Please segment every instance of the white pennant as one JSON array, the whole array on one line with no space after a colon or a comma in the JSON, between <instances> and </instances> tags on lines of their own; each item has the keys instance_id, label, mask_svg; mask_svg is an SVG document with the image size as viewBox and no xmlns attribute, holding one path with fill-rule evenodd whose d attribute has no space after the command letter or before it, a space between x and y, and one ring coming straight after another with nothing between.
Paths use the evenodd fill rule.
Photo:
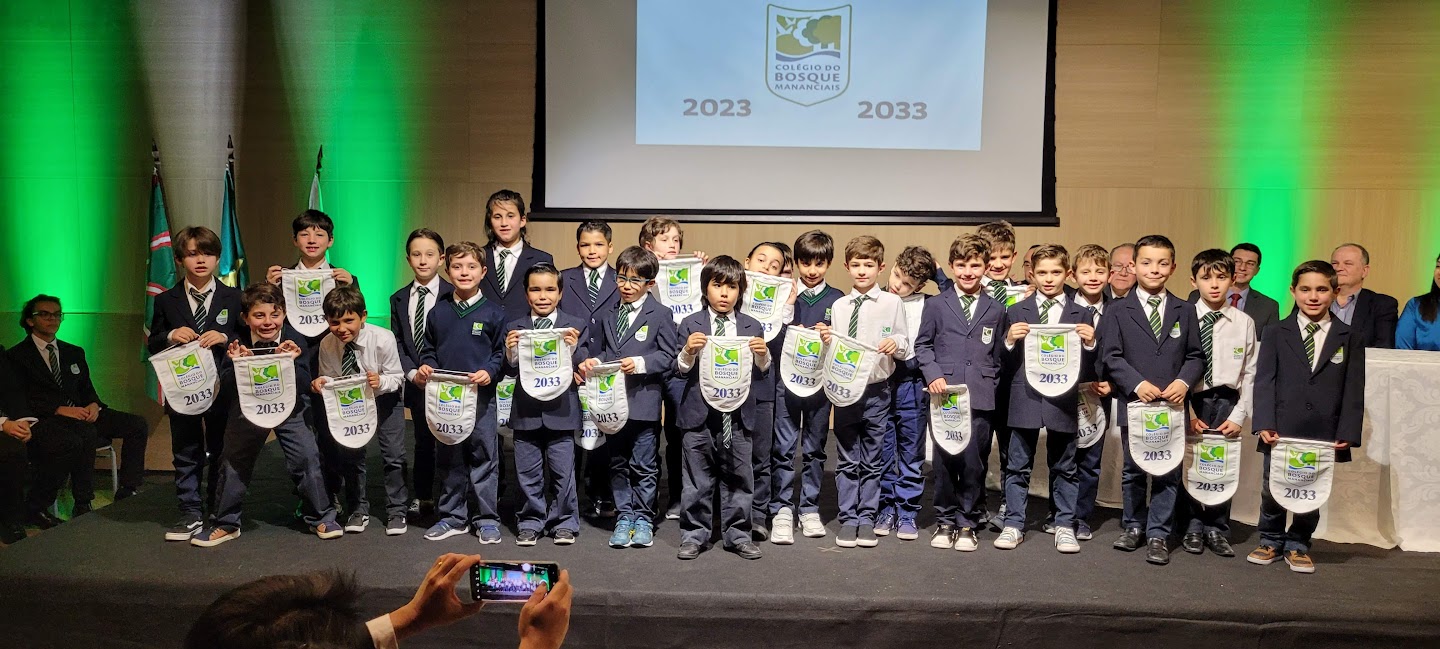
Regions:
<instances>
[{"instance_id":1,"label":"white pennant","mask_svg":"<svg viewBox=\"0 0 1440 649\"><path fill-rule=\"evenodd\" d=\"M599 429L592 416L586 396L582 393L579 398L581 410L581 428L574 433L574 442L585 450L594 450L605 444L605 436Z\"/></svg>"},{"instance_id":2,"label":"white pennant","mask_svg":"<svg viewBox=\"0 0 1440 649\"><path fill-rule=\"evenodd\" d=\"M656 295L660 302L671 309L673 318L677 324L690 315L699 311L701 303L702 288L700 284L700 278L704 263L698 258L692 256L667 260L659 260L659 269L656 286Z\"/></svg>"},{"instance_id":3,"label":"white pennant","mask_svg":"<svg viewBox=\"0 0 1440 649\"><path fill-rule=\"evenodd\" d=\"M253 424L264 429L272 429L284 422L294 409L296 396L294 358L285 353L264 353L233 359L234 373L242 415Z\"/></svg>"},{"instance_id":4,"label":"white pennant","mask_svg":"<svg viewBox=\"0 0 1440 649\"><path fill-rule=\"evenodd\" d=\"M1242 446L1239 439L1216 434L1204 434L1187 444L1186 455L1187 468L1185 483L1186 490L1196 501L1209 506L1219 505L1231 499L1238 490Z\"/></svg>"},{"instance_id":5,"label":"white pennant","mask_svg":"<svg viewBox=\"0 0 1440 649\"><path fill-rule=\"evenodd\" d=\"M1017 284L1013 285L1007 285L1006 290L1006 295L1004 304L1007 309L1010 307L1023 300L1025 296L1029 291L1028 285L1022 284Z\"/></svg>"},{"instance_id":6,"label":"white pennant","mask_svg":"<svg viewBox=\"0 0 1440 649\"><path fill-rule=\"evenodd\" d=\"M625 375L621 371L619 362L596 364L590 371L581 389L581 394L587 403L591 418L595 425L602 433L613 434L622 429L628 421L628 399Z\"/></svg>"},{"instance_id":7,"label":"white pennant","mask_svg":"<svg viewBox=\"0 0 1440 649\"><path fill-rule=\"evenodd\" d=\"M328 323L323 312L323 299L336 286L331 270L303 270L287 269L282 271L281 285L285 300L287 320L297 332L308 337L318 336L328 330Z\"/></svg>"},{"instance_id":8,"label":"white pennant","mask_svg":"<svg viewBox=\"0 0 1440 649\"><path fill-rule=\"evenodd\" d=\"M752 370L754 363L753 353L749 346L751 338L742 336L708 336L697 361L699 365L699 386L706 404L721 412L732 412L739 408L747 399L751 388Z\"/></svg>"},{"instance_id":9,"label":"white pennant","mask_svg":"<svg viewBox=\"0 0 1440 649\"><path fill-rule=\"evenodd\" d=\"M823 341L818 331L794 325L786 327L787 333L781 349L780 365L781 379L787 390L798 397L808 397L821 390L824 376L824 368L822 362L824 347Z\"/></svg>"},{"instance_id":10,"label":"white pennant","mask_svg":"<svg viewBox=\"0 0 1440 649\"><path fill-rule=\"evenodd\" d=\"M774 339L784 327L783 317L784 308L788 303L793 287L793 280L761 273L746 271L748 296L742 301L740 311L755 318L762 326L764 340L768 343Z\"/></svg>"},{"instance_id":11,"label":"white pennant","mask_svg":"<svg viewBox=\"0 0 1440 649\"><path fill-rule=\"evenodd\" d=\"M461 443L472 434L475 426L478 403L478 391L467 374L438 371L431 375L425 387L425 414L430 432L440 442L451 446Z\"/></svg>"},{"instance_id":12,"label":"white pennant","mask_svg":"<svg viewBox=\"0 0 1440 649\"><path fill-rule=\"evenodd\" d=\"M836 406L843 407L851 405L860 400L865 391L877 360L878 354L875 349L852 338L832 332L830 344L826 347L823 359L824 379L824 389L829 400Z\"/></svg>"},{"instance_id":13,"label":"white pennant","mask_svg":"<svg viewBox=\"0 0 1440 649\"><path fill-rule=\"evenodd\" d=\"M496 398L497 426L501 429L509 429L514 393L517 382L514 377L503 377L496 385Z\"/></svg>"},{"instance_id":14,"label":"white pennant","mask_svg":"<svg viewBox=\"0 0 1440 649\"><path fill-rule=\"evenodd\" d=\"M930 436L941 450L950 455L957 455L965 450L972 441L972 417L968 387L964 384L948 386L943 394L930 394Z\"/></svg>"},{"instance_id":15,"label":"white pennant","mask_svg":"<svg viewBox=\"0 0 1440 649\"><path fill-rule=\"evenodd\" d=\"M348 448L360 448L366 445L374 435L378 426L378 418L374 392L363 373L351 376L329 379L321 388L330 433L337 443Z\"/></svg>"},{"instance_id":16,"label":"white pennant","mask_svg":"<svg viewBox=\"0 0 1440 649\"><path fill-rule=\"evenodd\" d=\"M551 401L563 394L574 383L573 347L562 340L567 330L560 328L520 330L517 353L519 365L518 380L521 389L529 396L539 401Z\"/></svg>"},{"instance_id":17,"label":"white pennant","mask_svg":"<svg viewBox=\"0 0 1440 649\"><path fill-rule=\"evenodd\" d=\"M1335 462L1334 443L1281 438L1271 450L1269 489L1271 496L1288 511L1299 514L1311 512L1323 506L1330 496Z\"/></svg>"},{"instance_id":18,"label":"white pennant","mask_svg":"<svg viewBox=\"0 0 1440 649\"><path fill-rule=\"evenodd\" d=\"M1077 398L1078 406L1077 448L1090 448L1103 439L1108 428L1108 415L1102 399L1084 390L1080 390Z\"/></svg>"},{"instance_id":19,"label":"white pennant","mask_svg":"<svg viewBox=\"0 0 1440 649\"><path fill-rule=\"evenodd\" d=\"M200 347L200 343L196 340L186 344L176 346L153 355L149 359L159 382L166 402L176 413L184 415L197 415L206 412L215 401L217 393L218 372L211 352Z\"/></svg>"},{"instance_id":20,"label":"white pennant","mask_svg":"<svg viewBox=\"0 0 1440 649\"><path fill-rule=\"evenodd\" d=\"M1077 384L1080 372L1082 345L1074 324L1038 325L1031 325L1024 341L1024 361L1027 383L1040 394L1051 397L1058 397L1072 390Z\"/></svg>"},{"instance_id":21,"label":"white pennant","mask_svg":"<svg viewBox=\"0 0 1440 649\"><path fill-rule=\"evenodd\" d=\"M1173 406L1164 400L1151 403L1132 401L1127 407L1129 422L1129 446L1132 458L1136 464L1148 474L1157 476L1166 474L1180 466L1184 453L1185 433L1184 429L1185 413L1183 406Z\"/></svg>"}]
</instances>

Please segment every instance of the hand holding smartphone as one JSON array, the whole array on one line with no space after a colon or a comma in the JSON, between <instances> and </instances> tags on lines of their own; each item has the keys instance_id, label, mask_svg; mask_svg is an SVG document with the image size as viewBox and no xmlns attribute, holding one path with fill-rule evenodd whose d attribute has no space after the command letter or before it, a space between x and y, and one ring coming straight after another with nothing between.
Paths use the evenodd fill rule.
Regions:
<instances>
[{"instance_id":1,"label":"hand holding smartphone","mask_svg":"<svg viewBox=\"0 0 1440 649\"><path fill-rule=\"evenodd\" d=\"M487 560L478 563L470 568L470 600L500 603L524 603L542 583L548 591L553 590L561 569L556 562L491 561Z\"/></svg>"}]
</instances>

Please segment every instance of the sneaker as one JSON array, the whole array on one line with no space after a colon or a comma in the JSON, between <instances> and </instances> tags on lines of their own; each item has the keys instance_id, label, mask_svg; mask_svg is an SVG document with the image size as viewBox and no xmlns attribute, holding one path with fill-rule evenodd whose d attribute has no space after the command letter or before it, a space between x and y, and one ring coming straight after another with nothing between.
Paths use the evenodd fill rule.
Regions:
<instances>
[{"instance_id":1,"label":"sneaker","mask_svg":"<svg viewBox=\"0 0 1440 649\"><path fill-rule=\"evenodd\" d=\"M827 531L818 513L809 513L807 514L801 514L799 519L802 535L808 538L822 538L827 535Z\"/></svg>"},{"instance_id":2,"label":"sneaker","mask_svg":"<svg viewBox=\"0 0 1440 649\"><path fill-rule=\"evenodd\" d=\"M956 542L955 534L957 530L950 524L939 524L932 534L932 538L930 542L931 547L939 549L949 549L953 548Z\"/></svg>"},{"instance_id":3,"label":"sneaker","mask_svg":"<svg viewBox=\"0 0 1440 649\"><path fill-rule=\"evenodd\" d=\"M1023 542L1024 534L1019 528L1007 526L1002 531L1000 535L993 542L993 546L998 549L1009 550L1015 549L1019 544Z\"/></svg>"},{"instance_id":4,"label":"sneaker","mask_svg":"<svg viewBox=\"0 0 1440 649\"><path fill-rule=\"evenodd\" d=\"M899 524L896 534L898 539L907 541L918 539L918 528L913 518L901 518Z\"/></svg>"},{"instance_id":5,"label":"sneaker","mask_svg":"<svg viewBox=\"0 0 1440 649\"><path fill-rule=\"evenodd\" d=\"M878 539L876 534L872 525L862 525L858 528L856 545L860 547L871 548L878 546Z\"/></svg>"},{"instance_id":6,"label":"sneaker","mask_svg":"<svg viewBox=\"0 0 1440 649\"><path fill-rule=\"evenodd\" d=\"M1068 527L1057 527L1054 532L1055 536L1055 546L1058 552L1065 554L1070 554L1079 553L1081 549L1073 529Z\"/></svg>"},{"instance_id":7,"label":"sneaker","mask_svg":"<svg viewBox=\"0 0 1440 649\"><path fill-rule=\"evenodd\" d=\"M387 522L385 529L386 536L396 536L405 534L408 530L408 524L406 516L401 515L391 517Z\"/></svg>"},{"instance_id":8,"label":"sneaker","mask_svg":"<svg viewBox=\"0 0 1440 649\"><path fill-rule=\"evenodd\" d=\"M887 512L880 515L873 527L874 534L877 536L888 536L892 529L896 525L897 519L893 513Z\"/></svg>"},{"instance_id":9,"label":"sneaker","mask_svg":"<svg viewBox=\"0 0 1440 649\"><path fill-rule=\"evenodd\" d=\"M349 533L363 533L368 526L370 520L368 515L357 513L352 513L348 518L344 526L344 532Z\"/></svg>"},{"instance_id":10,"label":"sneaker","mask_svg":"<svg viewBox=\"0 0 1440 649\"><path fill-rule=\"evenodd\" d=\"M193 536L189 538L190 545L201 547L213 547L239 537L241 534L240 530L228 530L217 526L211 525L202 528Z\"/></svg>"},{"instance_id":11,"label":"sneaker","mask_svg":"<svg viewBox=\"0 0 1440 649\"><path fill-rule=\"evenodd\" d=\"M1273 546L1261 544L1247 556L1247 561L1253 564L1262 565L1269 565L1277 560L1280 555L1278 549Z\"/></svg>"},{"instance_id":12,"label":"sneaker","mask_svg":"<svg viewBox=\"0 0 1440 649\"><path fill-rule=\"evenodd\" d=\"M642 519L635 521L630 544L631 547L652 547L654 538L653 535L653 525L647 520Z\"/></svg>"},{"instance_id":13,"label":"sneaker","mask_svg":"<svg viewBox=\"0 0 1440 649\"><path fill-rule=\"evenodd\" d=\"M616 523L613 533L608 542L609 546L616 549L630 547L632 543L633 525L629 519L625 518L620 518Z\"/></svg>"},{"instance_id":14,"label":"sneaker","mask_svg":"<svg viewBox=\"0 0 1440 649\"><path fill-rule=\"evenodd\" d=\"M858 527L855 525L842 525L838 534L835 542L838 547L847 548L851 548L856 547L857 543Z\"/></svg>"},{"instance_id":15,"label":"sneaker","mask_svg":"<svg viewBox=\"0 0 1440 649\"><path fill-rule=\"evenodd\" d=\"M333 539L344 535L344 529L336 522L322 522L310 529L320 538L323 539Z\"/></svg>"},{"instance_id":16,"label":"sneaker","mask_svg":"<svg viewBox=\"0 0 1440 649\"><path fill-rule=\"evenodd\" d=\"M457 527L452 527L447 521L440 521L428 529L424 535L424 539L432 541L440 541L451 537L468 533L468 526L464 525Z\"/></svg>"},{"instance_id":17,"label":"sneaker","mask_svg":"<svg viewBox=\"0 0 1440 649\"><path fill-rule=\"evenodd\" d=\"M1311 574L1315 572L1315 565L1312 559L1304 552L1291 550L1284 553L1284 557L1285 561L1293 572L1305 574Z\"/></svg>"},{"instance_id":18,"label":"sneaker","mask_svg":"<svg viewBox=\"0 0 1440 649\"><path fill-rule=\"evenodd\" d=\"M1052 534L1052 535L1056 533L1056 527L1053 520L1047 520L1042 527L1042 531L1046 534Z\"/></svg>"},{"instance_id":19,"label":"sneaker","mask_svg":"<svg viewBox=\"0 0 1440 649\"><path fill-rule=\"evenodd\" d=\"M203 524L199 516L195 515L186 515L179 520L176 524L167 530L164 537L166 541L188 541L202 528Z\"/></svg>"},{"instance_id":20,"label":"sneaker","mask_svg":"<svg viewBox=\"0 0 1440 649\"><path fill-rule=\"evenodd\" d=\"M409 520L419 520L421 516L421 507L419 499L411 499L407 505L406 511L406 515Z\"/></svg>"},{"instance_id":21,"label":"sneaker","mask_svg":"<svg viewBox=\"0 0 1440 649\"><path fill-rule=\"evenodd\" d=\"M1076 523L1076 538L1081 541L1087 541L1093 539L1093 532L1087 523L1081 522Z\"/></svg>"},{"instance_id":22,"label":"sneaker","mask_svg":"<svg viewBox=\"0 0 1440 649\"><path fill-rule=\"evenodd\" d=\"M536 546L540 535L538 531L529 529L521 529L517 535L515 542L517 546Z\"/></svg>"},{"instance_id":23,"label":"sneaker","mask_svg":"<svg viewBox=\"0 0 1440 649\"><path fill-rule=\"evenodd\" d=\"M952 536L954 540L953 549L964 552L972 552L978 549L978 539L974 529L966 527L955 531Z\"/></svg>"},{"instance_id":24,"label":"sneaker","mask_svg":"<svg viewBox=\"0 0 1440 649\"><path fill-rule=\"evenodd\" d=\"M576 539L576 532L568 529L557 529L552 533L554 545L570 545L575 543Z\"/></svg>"},{"instance_id":25,"label":"sneaker","mask_svg":"<svg viewBox=\"0 0 1440 649\"><path fill-rule=\"evenodd\" d=\"M679 502L673 503L667 508L665 515L665 520L679 520L681 517L682 508Z\"/></svg>"},{"instance_id":26,"label":"sneaker","mask_svg":"<svg viewBox=\"0 0 1440 649\"><path fill-rule=\"evenodd\" d=\"M788 545L794 543L794 523L792 514L789 507L782 507L774 517L770 537L770 542L779 545Z\"/></svg>"},{"instance_id":27,"label":"sneaker","mask_svg":"<svg viewBox=\"0 0 1440 649\"><path fill-rule=\"evenodd\" d=\"M501 542L501 535L499 527L495 525L485 525L480 527L478 532L479 542L482 544L497 544Z\"/></svg>"}]
</instances>

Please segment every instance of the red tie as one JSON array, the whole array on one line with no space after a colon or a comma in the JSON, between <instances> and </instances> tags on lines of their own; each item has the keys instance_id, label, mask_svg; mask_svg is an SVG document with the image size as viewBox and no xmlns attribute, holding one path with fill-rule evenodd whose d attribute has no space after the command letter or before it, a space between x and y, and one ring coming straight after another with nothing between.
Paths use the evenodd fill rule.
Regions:
<instances>
[{"instance_id":1,"label":"red tie","mask_svg":"<svg viewBox=\"0 0 1440 649\"><path fill-rule=\"evenodd\" d=\"M1241 295L1238 293L1234 293L1230 295L1230 306L1238 308L1238 302L1240 301Z\"/></svg>"}]
</instances>

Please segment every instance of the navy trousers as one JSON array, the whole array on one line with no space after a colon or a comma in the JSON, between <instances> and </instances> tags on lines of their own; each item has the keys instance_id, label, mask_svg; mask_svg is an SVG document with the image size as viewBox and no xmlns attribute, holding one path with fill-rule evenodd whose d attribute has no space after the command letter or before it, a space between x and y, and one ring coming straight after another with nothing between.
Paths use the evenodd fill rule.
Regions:
<instances>
[{"instance_id":1,"label":"navy trousers","mask_svg":"<svg viewBox=\"0 0 1440 649\"><path fill-rule=\"evenodd\" d=\"M915 520L920 508L920 499L924 489L923 467L927 437L929 397L922 375L918 373L904 375L899 372L891 377L892 399L892 412L888 419L882 451L882 463L885 467L881 482L879 510L881 514L890 513L901 519Z\"/></svg>"},{"instance_id":2,"label":"navy trousers","mask_svg":"<svg viewBox=\"0 0 1440 649\"><path fill-rule=\"evenodd\" d=\"M657 493L659 473L658 448L659 422L629 421L620 431L608 437L605 447L609 449L609 476L611 489L619 518L634 521L643 520L654 524L657 513Z\"/></svg>"},{"instance_id":3,"label":"navy trousers","mask_svg":"<svg viewBox=\"0 0 1440 649\"><path fill-rule=\"evenodd\" d=\"M204 511L214 511L226 425L229 415L229 401L219 397L209 410L199 415L183 415L166 408L170 419L172 454L175 488L181 515L201 517Z\"/></svg>"},{"instance_id":4,"label":"navy trousers","mask_svg":"<svg viewBox=\"0 0 1440 649\"><path fill-rule=\"evenodd\" d=\"M990 438L992 434L994 413L990 411L972 410L972 440L962 452L956 455L950 455L936 445L933 451L932 472L936 486L935 505L937 524L949 523L961 528L975 528L978 520L975 513L980 506L979 501L985 489L985 477L980 440Z\"/></svg>"},{"instance_id":5,"label":"navy trousers","mask_svg":"<svg viewBox=\"0 0 1440 649\"><path fill-rule=\"evenodd\" d=\"M1274 547L1282 552L1289 551L1296 551L1308 554L1320 519L1320 510L1294 515L1287 531L1286 526L1287 510L1275 500L1269 489L1270 467L1270 456L1267 452L1264 456L1261 489L1261 506L1257 525L1262 544Z\"/></svg>"},{"instance_id":6,"label":"navy trousers","mask_svg":"<svg viewBox=\"0 0 1440 649\"><path fill-rule=\"evenodd\" d=\"M1123 529L1143 529L1148 539L1168 539L1173 527L1178 493L1184 463L1164 475L1150 476L1134 462L1129 446L1128 426L1122 428L1122 438L1125 442L1124 461L1122 472Z\"/></svg>"},{"instance_id":7,"label":"navy trousers","mask_svg":"<svg viewBox=\"0 0 1440 649\"><path fill-rule=\"evenodd\" d=\"M409 493L406 487L406 454L404 440L404 411L394 394L377 395L377 429L375 437L378 441L382 459L383 480L386 493L386 518L405 517L408 507ZM346 505L348 512L369 515L370 509L367 493L367 451L365 447L353 449L336 444L339 461L339 470Z\"/></svg>"},{"instance_id":8,"label":"navy trousers","mask_svg":"<svg viewBox=\"0 0 1440 649\"><path fill-rule=\"evenodd\" d=\"M323 522L335 522L336 512L325 489L320 468L320 457L313 432L306 423L308 400L301 398L288 418L273 430L284 457L286 466L301 499L301 512L304 522L312 528ZM215 525L231 531L240 530L243 500L252 478L256 462L270 431L256 426L243 417L237 404L232 407L226 429L215 518Z\"/></svg>"},{"instance_id":9,"label":"navy trousers","mask_svg":"<svg viewBox=\"0 0 1440 649\"><path fill-rule=\"evenodd\" d=\"M777 386L777 393L774 435L772 447L772 487L770 513L775 514L782 507L796 508L796 463L797 447L800 457L800 492L798 502L798 513L819 513L818 505L827 457L825 447L829 425L831 404L823 392L806 397L795 396L782 386Z\"/></svg>"},{"instance_id":10,"label":"navy trousers","mask_svg":"<svg viewBox=\"0 0 1440 649\"><path fill-rule=\"evenodd\" d=\"M409 398L410 392L418 387L406 384L407 397L406 401L410 411L414 434L414 452L411 479L407 486L414 497L420 500L433 501L434 497L436 440L429 430L423 400L423 390L420 390L421 398Z\"/></svg>"},{"instance_id":11,"label":"navy trousers","mask_svg":"<svg viewBox=\"0 0 1440 649\"><path fill-rule=\"evenodd\" d=\"M891 392L888 380L868 384L861 399L852 405L835 409L835 432L839 456L836 469L836 483L839 496L839 519L842 525L873 525L878 514L881 477L883 473L881 450L891 407Z\"/></svg>"},{"instance_id":12,"label":"navy trousers","mask_svg":"<svg viewBox=\"0 0 1440 649\"><path fill-rule=\"evenodd\" d=\"M752 503L752 521L755 526L766 526L771 509L770 504L772 497L772 460L776 403L772 401L757 401L755 410L756 416L755 430L751 431L753 488Z\"/></svg>"},{"instance_id":13,"label":"navy trousers","mask_svg":"<svg viewBox=\"0 0 1440 649\"><path fill-rule=\"evenodd\" d=\"M710 543L717 499L721 538L725 546L732 548L751 539L751 498L753 487L751 468L752 452L749 432L742 427L738 413L732 418L733 428L729 449L721 443L721 414L711 409L704 428L685 431L683 435L684 457L684 480L681 521L682 543L695 543L704 547Z\"/></svg>"},{"instance_id":14,"label":"navy trousers","mask_svg":"<svg viewBox=\"0 0 1440 649\"><path fill-rule=\"evenodd\" d=\"M514 450L521 502L517 512L518 529L540 531L563 529L579 534L578 500L575 482L574 431L561 431L542 428L528 431L514 430ZM547 502L547 493L553 494L553 502Z\"/></svg>"},{"instance_id":15,"label":"navy trousers","mask_svg":"<svg viewBox=\"0 0 1440 649\"><path fill-rule=\"evenodd\" d=\"M437 472L442 476L442 493L436 504L439 518L455 528L462 528L472 524L478 526L498 526L499 444L497 415L494 398L486 398L477 404L477 418L475 429L467 439L456 445L437 444L436 453ZM475 504L473 511L469 504L472 500Z\"/></svg>"},{"instance_id":16,"label":"navy trousers","mask_svg":"<svg viewBox=\"0 0 1440 649\"><path fill-rule=\"evenodd\" d=\"M1006 506L1005 526L1024 530L1030 481L1038 444L1039 429L1016 429L1011 430L1003 482ZM1051 492L1055 511L1054 524L1058 527L1073 527L1078 489L1076 478L1076 438L1075 434L1051 433L1047 431L1046 446Z\"/></svg>"},{"instance_id":17,"label":"navy trousers","mask_svg":"<svg viewBox=\"0 0 1440 649\"><path fill-rule=\"evenodd\" d=\"M1191 498L1187 492L1184 499L1186 506L1182 515L1186 520L1183 526L1187 533L1217 532L1228 535L1232 500L1219 505L1211 506L1204 505ZM1199 419L1212 427L1217 427L1231 415L1240 395L1234 388L1220 387L1191 395L1191 403Z\"/></svg>"},{"instance_id":18,"label":"navy trousers","mask_svg":"<svg viewBox=\"0 0 1440 649\"><path fill-rule=\"evenodd\" d=\"M666 380L664 392L664 406L663 425L665 446L664 453L664 469L667 481L668 502L671 507L681 504L683 488L684 461L683 444L683 432L676 423L676 418L683 395L685 379L672 376Z\"/></svg>"}]
</instances>

